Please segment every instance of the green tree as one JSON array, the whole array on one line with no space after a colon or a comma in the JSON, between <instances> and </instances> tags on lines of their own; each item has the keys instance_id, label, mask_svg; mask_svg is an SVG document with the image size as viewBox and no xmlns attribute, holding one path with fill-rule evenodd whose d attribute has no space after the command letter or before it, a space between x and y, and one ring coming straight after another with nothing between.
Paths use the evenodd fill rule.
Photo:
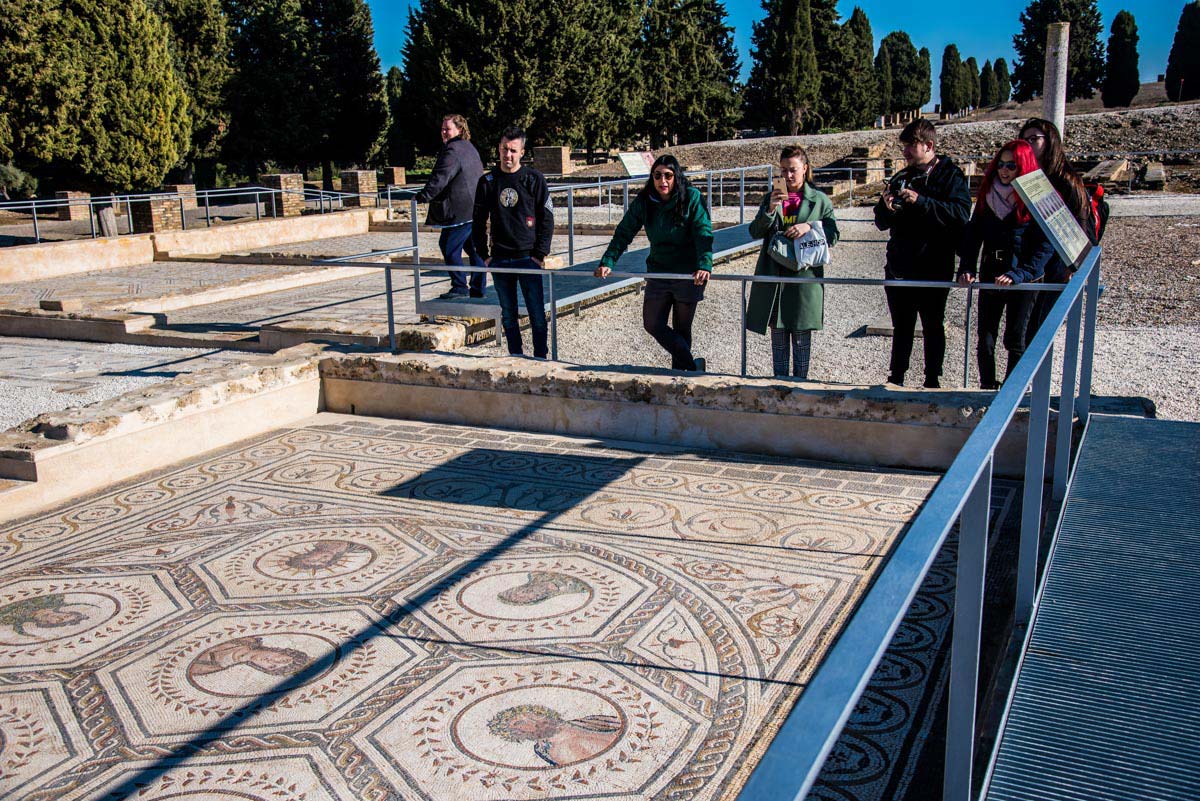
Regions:
<instances>
[{"instance_id":1,"label":"green tree","mask_svg":"<svg viewBox=\"0 0 1200 801\"><path fill-rule=\"evenodd\" d=\"M979 108L981 97L981 83L980 72L977 61L974 57L970 57L964 62L965 84L968 92L967 105L970 108Z\"/></svg>"},{"instance_id":2,"label":"green tree","mask_svg":"<svg viewBox=\"0 0 1200 801\"><path fill-rule=\"evenodd\" d=\"M0 161L11 160L18 168L33 169L63 184L121 191L159 186L167 172L185 158L192 132L186 89L173 69L166 25L142 0L84 0L68 5L51 0L0 0L0 73L5 76L0 85Z\"/></svg>"},{"instance_id":3,"label":"green tree","mask_svg":"<svg viewBox=\"0 0 1200 801\"><path fill-rule=\"evenodd\" d=\"M564 141L580 142L586 146L590 154L598 147L631 141L639 135L647 93L641 69L643 55L641 36L646 7L645 0L591 0L589 18L593 21L585 32L582 47L596 48L598 58L568 58L568 72L563 104L554 110L556 118L553 126ZM738 68L737 55L730 38L734 71ZM588 109L589 113L580 116L575 109ZM733 110L723 107L728 116L736 116Z\"/></svg>"},{"instance_id":4,"label":"green tree","mask_svg":"<svg viewBox=\"0 0 1200 801\"><path fill-rule=\"evenodd\" d=\"M1138 33L1134 16L1127 11L1121 10L1114 19L1108 43L1105 79L1101 89L1102 100L1105 107L1128 107L1140 89L1140 77L1138 67Z\"/></svg>"},{"instance_id":5,"label":"green tree","mask_svg":"<svg viewBox=\"0 0 1200 801\"><path fill-rule=\"evenodd\" d=\"M301 10L312 38L310 51L316 75L316 96L322 111L310 122L313 133L311 157L322 165L324 187L332 189L334 164L363 164L387 123L387 106L379 59L373 44L373 28L369 9L363 0L301 0Z\"/></svg>"},{"instance_id":6,"label":"green tree","mask_svg":"<svg viewBox=\"0 0 1200 801\"><path fill-rule=\"evenodd\" d=\"M387 166L402 166L411 169L415 163L415 153L408 129L404 122L407 111L404 101L403 88L403 75L399 67L393 66L388 70L385 80L389 122L382 155Z\"/></svg>"},{"instance_id":7,"label":"green tree","mask_svg":"<svg viewBox=\"0 0 1200 801\"><path fill-rule=\"evenodd\" d=\"M918 54L918 70L921 86L921 90L918 107L923 107L931 101L932 97L932 74L931 55L928 48L922 47Z\"/></svg>"},{"instance_id":8,"label":"green tree","mask_svg":"<svg viewBox=\"0 0 1200 801\"><path fill-rule=\"evenodd\" d=\"M987 108L996 106L999 102L999 88L994 69L990 60L986 60L980 72L980 85L981 89L980 108Z\"/></svg>"},{"instance_id":9,"label":"green tree","mask_svg":"<svg viewBox=\"0 0 1200 801\"><path fill-rule=\"evenodd\" d=\"M892 113L892 89L893 81L891 69L891 57L885 44L881 44L875 59L875 67L878 78L879 103L877 107L879 114L884 115Z\"/></svg>"},{"instance_id":10,"label":"green tree","mask_svg":"<svg viewBox=\"0 0 1200 801\"><path fill-rule=\"evenodd\" d=\"M1165 79L1168 98L1173 101L1191 100L1200 98L1200 0L1194 0L1184 5L1168 59Z\"/></svg>"},{"instance_id":11,"label":"green tree","mask_svg":"<svg viewBox=\"0 0 1200 801\"><path fill-rule=\"evenodd\" d=\"M313 159L316 117L323 112L317 94L320 81L312 53L313 39L308 22L302 14L299 0L226 0L231 33L233 74L228 89L230 122L223 149L223 160L254 176L270 162L282 169L303 168Z\"/></svg>"},{"instance_id":12,"label":"green tree","mask_svg":"<svg viewBox=\"0 0 1200 801\"><path fill-rule=\"evenodd\" d=\"M820 88L820 77L813 42L809 0L763 0L765 18L754 23L752 55L754 61L746 90L747 118L755 122L768 124L781 134L795 135L811 123L810 112L815 108Z\"/></svg>"},{"instance_id":13,"label":"green tree","mask_svg":"<svg viewBox=\"0 0 1200 801\"><path fill-rule=\"evenodd\" d=\"M942 110L948 114L956 114L964 109L969 93L965 85L964 79L966 75L957 46L949 43L944 50L939 78L939 92Z\"/></svg>"},{"instance_id":14,"label":"green tree","mask_svg":"<svg viewBox=\"0 0 1200 801\"><path fill-rule=\"evenodd\" d=\"M1010 75L1007 63L1004 58L998 58L994 65L994 70L997 82L998 98L998 103L1002 104L1008 102L1011 97L1012 89Z\"/></svg>"},{"instance_id":15,"label":"green tree","mask_svg":"<svg viewBox=\"0 0 1200 801\"><path fill-rule=\"evenodd\" d=\"M890 112L908 111L918 109L923 105L921 101L924 95L924 81L921 76L920 57L908 34L902 31L888 33L881 41L881 47L886 45L890 60L892 76L892 98Z\"/></svg>"},{"instance_id":16,"label":"green tree","mask_svg":"<svg viewBox=\"0 0 1200 801\"><path fill-rule=\"evenodd\" d=\"M184 176L210 188L215 183L216 163L229 120L226 98L227 85L232 72L229 60L229 42L226 17L219 0L151 0L150 7L166 22L170 32L169 42L175 71L186 87L192 124L192 133L184 171Z\"/></svg>"},{"instance_id":17,"label":"green tree","mask_svg":"<svg viewBox=\"0 0 1200 801\"><path fill-rule=\"evenodd\" d=\"M1053 22L1070 22L1067 81L1067 101L1092 97L1104 78L1104 49L1101 41L1102 21L1096 0L1032 0L1020 16L1021 29L1012 39L1018 58L1011 78L1014 89L1014 98L1019 101L1027 101L1042 91L1043 83L1047 26Z\"/></svg>"},{"instance_id":18,"label":"green tree","mask_svg":"<svg viewBox=\"0 0 1200 801\"><path fill-rule=\"evenodd\" d=\"M823 69L821 99L825 126L846 129L855 129L869 126L874 120L879 103L878 88L873 61L873 37L868 18L861 8L855 7L851 16L838 30L826 64Z\"/></svg>"}]
</instances>

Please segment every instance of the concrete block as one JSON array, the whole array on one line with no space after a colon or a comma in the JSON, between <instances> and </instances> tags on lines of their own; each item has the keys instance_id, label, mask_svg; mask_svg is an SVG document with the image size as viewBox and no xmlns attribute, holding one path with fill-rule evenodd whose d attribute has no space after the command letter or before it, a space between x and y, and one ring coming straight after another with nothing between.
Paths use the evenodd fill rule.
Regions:
<instances>
[{"instance_id":1,"label":"concrete block","mask_svg":"<svg viewBox=\"0 0 1200 801\"><path fill-rule=\"evenodd\" d=\"M83 310L83 302L79 299L52 299L39 301L39 309L50 311L76 312Z\"/></svg>"},{"instance_id":2,"label":"concrete block","mask_svg":"<svg viewBox=\"0 0 1200 801\"><path fill-rule=\"evenodd\" d=\"M90 271L126 267L149 263L154 260L154 241L149 234L113 238L77 240L0 248L0 283L37 280Z\"/></svg>"}]
</instances>

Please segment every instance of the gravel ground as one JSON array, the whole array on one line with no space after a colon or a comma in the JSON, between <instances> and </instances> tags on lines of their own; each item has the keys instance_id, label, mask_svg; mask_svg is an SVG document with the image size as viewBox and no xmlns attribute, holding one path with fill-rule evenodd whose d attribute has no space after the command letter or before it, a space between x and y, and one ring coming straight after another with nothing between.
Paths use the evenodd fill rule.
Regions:
<instances>
[{"instance_id":1,"label":"gravel ground","mask_svg":"<svg viewBox=\"0 0 1200 801\"><path fill-rule=\"evenodd\" d=\"M1121 241L1115 263L1103 276L1108 288L1097 335L1094 394L1117 398L1149 398L1155 405L1158 417L1200 421L1200 324L1195 303L1174 305L1170 314L1153 317L1153 324L1129 324L1120 311L1127 303L1114 285L1145 261L1133 261L1127 254L1155 252L1167 259L1179 258L1177 238L1161 236L1163 220L1120 219L1112 222L1105 243ZM831 287L826 290L826 328L814 335L811 377L814 381L863 385L879 385L886 377L891 338L862 335L867 323L888 317L882 288ZM629 295L560 319L559 358L579 364L669 367L669 358L640 326L641 295ZM737 375L740 369L740 289L736 284L713 282L698 310L694 329L695 353L707 359L709 372ZM827 276L881 277L885 236L868 223L869 209L838 210L844 237L834 251L834 263ZM951 295L947 313L947 355L942 386L951 388L963 385L964 324L965 296L958 290ZM754 377L771 375L769 338L748 333L748 374ZM752 274L756 257L747 257L720 267L719 272ZM910 385L924 375L920 340L916 342L909 377ZM978 381L972 339L969 365L972 386ZM1062 337L1060 333L1054 376L1061 376ZM494 345L477 347L478 353L496 353ZM1165 274L1176 261L1153 268ZM1002 350L997 356L1001 371L1005 360Z\"/></svg>"},{"instance_id":2,"label":"gravel ground","mask_svg":"<svg viewBox=\"0 0 1200 801\"><path fill-rule=\"evenodd\" d=\"M219 365L253 359L254 355L232 351L166 348L37 339L0 338L0 431L42 413L81 406L115 397L126 392L168 380L177 375Z\"/></svg>"}]
</instances>

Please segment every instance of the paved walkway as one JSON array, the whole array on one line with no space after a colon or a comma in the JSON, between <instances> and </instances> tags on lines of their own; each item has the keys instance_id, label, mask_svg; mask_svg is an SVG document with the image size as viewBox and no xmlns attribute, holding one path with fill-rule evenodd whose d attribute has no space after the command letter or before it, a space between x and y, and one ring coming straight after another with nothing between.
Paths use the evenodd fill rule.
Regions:
<instances>
[{"instance_id":1,"label":"paved walkway","mask_svg":"<svg viewBox=\"0 0 1200 801\"><path fill-rule=\"evenodd\" d=\"M11 526L0 533L0 613L3 792L11 798L204 797L339 799L732 798L901 531L936 481L933 476L499 431L319 414L306 424L269 434Z\"/></svg>"}]
</instances>

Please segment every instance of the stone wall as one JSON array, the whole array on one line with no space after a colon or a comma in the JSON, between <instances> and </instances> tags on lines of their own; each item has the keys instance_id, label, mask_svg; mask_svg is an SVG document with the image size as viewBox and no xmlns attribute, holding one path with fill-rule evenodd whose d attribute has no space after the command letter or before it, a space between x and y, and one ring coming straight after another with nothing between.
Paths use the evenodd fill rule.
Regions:
<instances>
[{"instance_id":1,"label":"stone wall","mask_svg":"<svg viewBox=\"0 0 1200 801\"><path fill-rule=\"evenodd\" d=\"M374 196L378 188L376 172L372 170L350 170L341 172L341 191L354 196L343 197L343 206L353 208L371 206L376 205L374 197L363 197L367 196Z\"/></svg>"},{"instance_id":2,"label":"stone wall","mask_svg":"<svg viewBox=\"0 0 1200 801\"><path fill-rule=\"evenodd\" d=\"M59 191L54 194L57 201L71 201L68 203L57 207L57 218L61 221L67 221L88 220L90 208L88 201L91 197L89 193L76 191Z\"/></svg>"},{"instance_id":3,"label":"stone wall","mask_svg":"<svg viewBox=\"0 0 1200 801\"><path fill-rule=\"evenodd\" d=\"M383 171L383 180L384 186L402 186L406 184L406 170L402 167L386 167Z\"/></svg>"},{"instance_id":4,"label":"stone wall","mask_svg":"<svg viewBox=\"0 0 1200 801\"><path fill-rule=\"evenodd\" d=\"M133 229L135 233L154 233L158 232L184 230L183 213L180 207L180 200L174 197L166 198L152 197L146 200L136 201L131 204Z\"/></svg>"},{"instance_id":5,"label":"stone wall","mask_svg":"<svg viewBox=\"0 0 1200 801\"><path fill-rule=\"evenodd\" d=\"M262 186L279 191L264 198L265 215L269 217L281 217L298 216L303 213L305 206L303 193L304 187L304 179L302 174L273 174L260 176Z\"/></svg>"},{"instance_id":6,"label":"stone wall","mask_svg":"<svg viewBox=\"0 0 1200 801\"><path fill-rule=\"evenodd\" d=\"M195 184L168 184L163 187L164 192L181 195L182 201L182 208L185 210L197 209L198 205Z\"/></svg>"},{"instance_id":7,"label":"stone wall","mask_svg":"<svg viewBox=\"0 0 1200 801\"><path fill-rule=\"evenodd\" d=\"M533 152L533 167L546 175L564 175L570 173L575 169L570 157L570 149L566 147L534 147Z\"/></svg>"}]
</instances>

